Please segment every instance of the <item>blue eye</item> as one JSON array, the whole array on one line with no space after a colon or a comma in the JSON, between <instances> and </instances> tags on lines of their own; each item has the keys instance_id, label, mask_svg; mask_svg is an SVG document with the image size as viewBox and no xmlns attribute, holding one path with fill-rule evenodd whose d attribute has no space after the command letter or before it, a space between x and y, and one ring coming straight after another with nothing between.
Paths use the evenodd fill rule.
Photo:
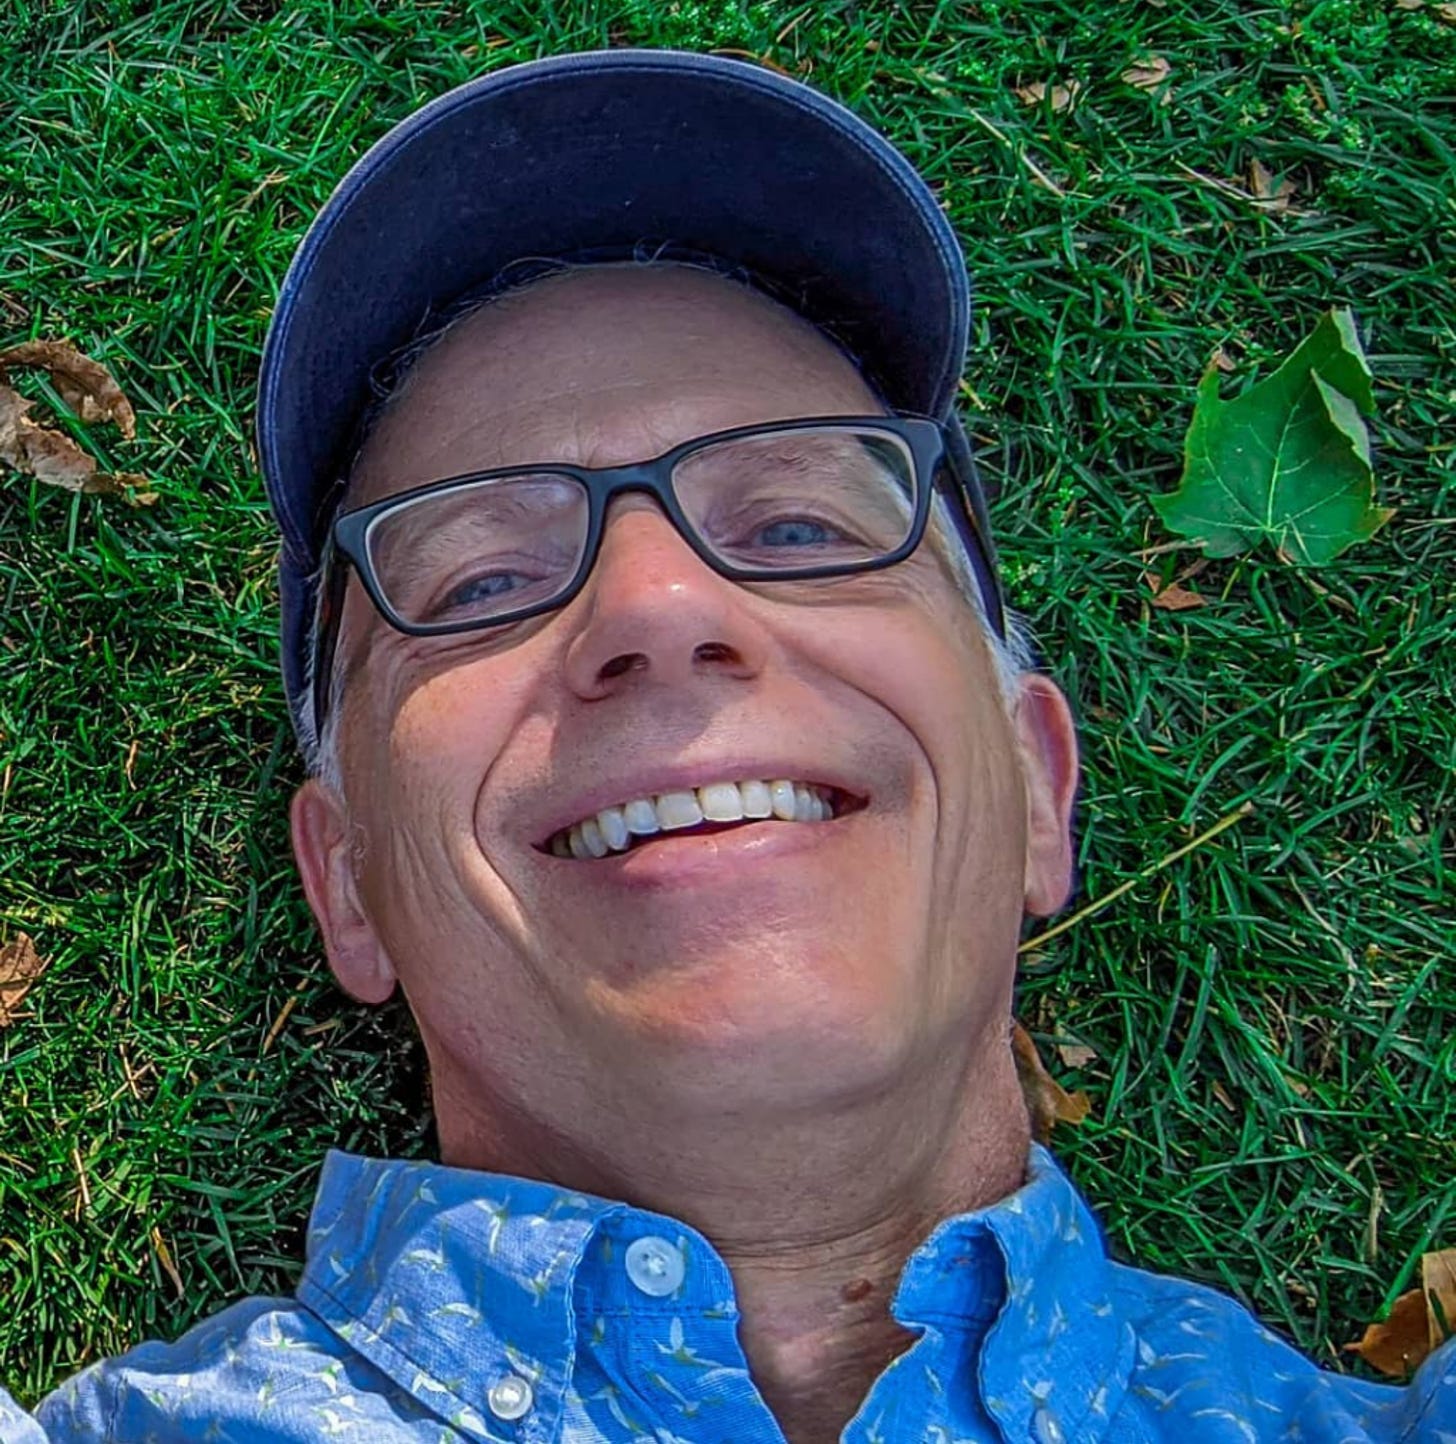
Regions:
<instances>
[{"instance_id":1,"label":"blue eye","mask_svg":"<svg viewBox=\"0 0 1456 1444\"><path fill-rule=\"evenodd\" d=\"M468 580L450 591L443 604L447 607L464 606L483 600L489 600L518 589L528 581L520 573L496 572Z\"/></svg>"},{"instance_id":2,"label":"blue eye","mask_svg":"<svg viewBox=\"0 0 1456 1444\"><path fill-rule=\"evenodd\" d=\"M824 545L833 540L836 534L823 524L805 519L785 519L766 526L758 532L757 537L760 544L773 547L795 547Z\"/></svg>"}]
</instances>

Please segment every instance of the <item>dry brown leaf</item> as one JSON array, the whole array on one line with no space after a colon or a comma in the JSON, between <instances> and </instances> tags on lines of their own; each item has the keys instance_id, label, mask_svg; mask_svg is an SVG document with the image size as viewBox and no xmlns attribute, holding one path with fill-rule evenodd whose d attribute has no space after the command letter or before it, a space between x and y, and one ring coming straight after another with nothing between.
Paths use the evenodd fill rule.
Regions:
<instances>
[{"instance_id":1,"label":"dry brown leaf","mask_svg":"<svg viewBox=\"0 0 1456 1444\"><path fill-rule=\"evenodd\" d=\"M1422 1286L1398 1296L1386 1321L1369 1325L1359 1341L1344 1346L1345 1351L1355 1353L1380 1372L1394 1378L1407 1378L1434 1350L1451 1337L1456 1324L1456 1248L1422 1255ZM1447 1327L1442 1327L1440 1315L1444 1314Z\"/></svg>"},{"instance_id":2,"label":"dry brown leaf","mask_svg":"<svg viewBox=\"0 0 1456 1444\"><path fill-rule=\"evenodd\" d=\"M1053 1128L1060 1123L1076 1125L1084 1121L1091 1111L1090 1102L1084 1092L1069 1094L1047 1073L1031 1035L1013 1018L1012 1027L1012 1047L1019 1079L1030 1112L1033 1135L1043 1144L1048 1142Z\"/></svg>"},{"instance_id":3,"label":"dry brown leaf","mask_svg":"<svg viewBox=\"0 0 1456 1444\"><path fill-rule=\"evenodd\" d=\"M1439 3L1434 6L1435 13L1442 19L1456 25L1456 3L1447 3Z\"/></svg>"},{"instance_id":4,"label":"dry brown leaf","mask_svg":"<svg viewBox=\"0 0 1456 1444\"><path fill-rule=\"evenodd\" d=\"M1456 1248L1423 1254L1422 1263L1422 1284L1427 1306L1428 1338L1430 1350L1434 1350L1451 1337L1456 1336Z\"/></svg>"},{"instance_id":5,"label":"dry brown leaf","mask_svg":"<svg viewBox=\"0 0 1456 1444\"><path fill-rule=\"evenodd\" d=\"M1123 71L1120 78L1126 84L1139 89L1149 91L1157 89L1168 77L1171 72L1171 67L1168 61L1160 56L1150 56L1136 62ZM1165 91L1162 103L1167 104L1172 94Z\"/></svg>"},{"instance_id":6,"label":"dry brown leaf","mask_svg":"<svg viewBox=\"0 0 1456 1444\"><path fill-rule=\"evenodd\" d=\"M0 385L0 459L24 475L73 491L121 496L134 505L148 505L158 500L145 477L132 473L110 474L98 471L95 461L69 437L60 432L41 427L27 416L34 403L5 385Z\"/></svg>"},{"instance_id":7,"label":"dry brown leaf","mask_svg":"<svg viewBox=\"0 0 1456 1444\"><path fill-rule=\"evenodd\" d=\"M1222 346L1217 346L1210 360L1210 364L1225 374L1229 374L1237 370L1237 363L1229 357Z\"/></svg>"},{"instance_id":8,"label":"dry brown leaf","mask_svg":"<svg viewBox=\"0 0 1456 1444\"><path fill-rule=\"evenodd\" d=\"M86 476L95 472L94 462L67 437L40 427L29 419L27 414L35 403L6 386L0 386L0 459L25 474L78 491Z\"/></svg>"},{"instance_id":9,"label":"dry brown leaf","mask_svg":"<svg viewBox=\"0 0 1456 1444\"><path fill-rule=\"evenodd\" d=\"M6 370L12 366L35 367L46 371L61 396L83 422L114 421L126 440L135 437L135 417L133 409L108 369L63 341L35 340L0 351L0 383L7 381Z\"/></svg>"},{"instance_id":10,"label":"dry brown leaf","mask_svg":"<svg viewBox=\"0 0 1456 1444\"><path fill-rule=\"evenodd\" d=\"M179 1299L185 1297L185 1288L165 1240L158 1226L151 1229L151 1240L159 1262L171 1281Z\"/></svg>"},{"instance_id":11,"label":"dry brown leaf","mask_svg":"<svg viewBox=\"0 0 1456 1444\"><path fill-rule=\"evenodd\" d=\"M1413 1289L1397 1297L1386 1322L1368 1325L1360 1341L1344 1345L1344 1351L1357 1354L1378 1371L1389 1376L1403 1378L1413 1371L1429 1352L1428 1328L1423 1290Z\"/></svg>"},{"instance_id":12,"label":"dry brown leaf","mask_svg":"<svg viewBox=\"0 0 1456 1444\"><path fill-rule=\"evenodd\" d=\"M1070 80L1063 84L1059 83L1049 86L1044 82L1034 82L1027 86L1015 88L1015 93L1026 105L1036 105L1049 98L1053 112L1063 112L1071 108L1082 90L1081 82Z\"/></svg>"},{"instance_id":13,"label":"dry brown leaf","mask_svg":"<svg viewBox=\"0 0 1456 1444\"><path fill-rule=\"evenodd\" d=\"M1085 1043L1056 1043L1056 1051L1063 1065L1070 1068L1082 1068L1097 1060L1099 1056L1095 1049Z\"/></svg>"},{"instance_id":14,"label":"dry brown leaf","mask_svg":"<svg viewBox=\"0 0 1456 1444\"><path fill-rule=\"evenodd\" d=\"M27 993L45 970L46 962L37 953L32 939L26 933L17 933L11 941L0 947L0 1028L8 1026L19 1016L18 1008Z\"/></svg>"},{"instance_id":15,"label":"dry brown leaf","mask_svg":"<svg viewBox=\"0 0 1456 1444\"><path fill-rule=\"evenodd\" d=\"M1411 10L1423 8L1424 0L1395 0L1395 8L1402 10Z\"/></svg>"},{"instance_id":16,"label":"dry brown leaf","mask_svg":"<svg viewBox=\"0 0 1456 1444\"><path fill-rule=\"evenodd\" d=\"M1144 579L1152 592L1151 603L1156 608L1174 611L1180 611L1207 605L1207 599L1204 595L1185 588L1175 581L1162 586L1157 575L1152 572L1144 572Z\"/></svg>"},{"instance_id":17,"label":"dry brown leaf","mask_svg":"<svg viewBox=\"0 0 1456 1444\"><path fill-rule=\"evenodd\" d=\"M1250 191L1261 209L1277 213L1288 210L1297 189L1292 181L1284 178L1276 185L1272 173L1256 159L1250 162Z\"/></svg>"}]
</instances>

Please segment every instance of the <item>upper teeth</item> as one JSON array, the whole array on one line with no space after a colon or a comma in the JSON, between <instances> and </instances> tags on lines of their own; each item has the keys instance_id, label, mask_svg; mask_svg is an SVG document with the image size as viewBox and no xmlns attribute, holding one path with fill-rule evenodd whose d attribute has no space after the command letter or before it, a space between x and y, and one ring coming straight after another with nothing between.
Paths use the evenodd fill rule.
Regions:
<instances>
[{"instance_id":1,"label":"upper teeth","mask_svg":"<svg viewBox=\"0 0 1456 1444\"><path fill-rule=\"evenodd\" d=\"M774 817L788 821L809 822L827 820L834 816L829 789L789 780L751 780L740 782L720 782L690 790L674 791L636 799L603 810L553 835L547 845L556 857L597 858L629 848L632 837L690 827L704 821L721 822Z\"/></svg>"}]
</instances>

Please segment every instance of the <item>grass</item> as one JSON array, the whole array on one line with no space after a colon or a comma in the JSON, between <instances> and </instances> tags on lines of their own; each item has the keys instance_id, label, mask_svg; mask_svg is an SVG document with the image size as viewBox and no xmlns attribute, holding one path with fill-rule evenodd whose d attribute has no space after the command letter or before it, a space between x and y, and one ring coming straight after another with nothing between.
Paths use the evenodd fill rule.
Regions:
<instances>
[{"instance_id":1,"label":"grass","mask_svg":"<svg viewBox=\"0 0 1456 1444\"><path fill-rule=\"evenodd\" d=\"M362 148L425 99L490 67L575 48L624 43L744 49L814 81L889 130L937 186L966 242L979 300L967 384L1010 584L1079 714L1087 771L1078 820L1080 902L1149 873L1109 906L1026 955L1020 1007L1065 1081L1090 1093L1095 1118L1056 1140L1122 1256L1228 1288L1325 1364L1409 1283L1423 1249L1456 1242L1456 979L1451 972L1456 568L1452 408L1456 401L1456 29L1434 10L1352 0L1297 4L861 4L437 3L9 0L0 19L0 342L65 335L113 366L139 410L138 440L91 435L111 466L151 474L163 499L144 511L0 477L0 933L29 932L52 963L21 1021L0 1033L0 1374L27 1401L86 1362L187 1324L243 1293L290 1291L316 1168L326 1146L418 1154L432 1143L420 1060L401 1012L357 1009L330 984L290 863L284 806L299 777L275 667L274 541L250 444L254 379L270 301L307 219ZM1391 525L1316 575L1261 554L1209 565L1194 581L1210 605L1180 614L1151 608L1144 570L1173 575L1197 554L1167 550L1148 498L1174 484L1195 381L1218 346L1246 378L1270 367L1332 303L1354 307L1378 379L1377 464ZM1283 213L1238 197L1255 159L1298 189ZM1172 63L1167 104L1118 80L1130 61L1154 53ZM1014 87L1073 78L1084 87L1068 112L1022 103ZM1249 815L1165 868L1152 867L1245 802ZM1060 1064L1053 1045L1073 1038L1096 1050L1079 1069Z\"/></svg>"}]
</instances>

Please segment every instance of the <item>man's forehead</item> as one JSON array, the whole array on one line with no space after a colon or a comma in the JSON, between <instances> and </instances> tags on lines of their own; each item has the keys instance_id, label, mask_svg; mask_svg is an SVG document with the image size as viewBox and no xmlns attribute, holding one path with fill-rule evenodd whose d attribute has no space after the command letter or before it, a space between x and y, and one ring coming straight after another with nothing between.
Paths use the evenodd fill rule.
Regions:
<instances>
[{"instance_id":1,"label":"man's forehead","mask_svg":"<svg viewBox=\"0 0 1456 1444\"><path fill-rule=\"evenodd\" d=\"M575 268L489 302L456 322L420 356L371 429L350 486L356 502L464 471L541 460L611 465L645 458L706 431L809 414L877 411L882 408L852 362L826 335L785 307L725 277L682 265L606 265Z\"/></svg>"}]
</instances>

